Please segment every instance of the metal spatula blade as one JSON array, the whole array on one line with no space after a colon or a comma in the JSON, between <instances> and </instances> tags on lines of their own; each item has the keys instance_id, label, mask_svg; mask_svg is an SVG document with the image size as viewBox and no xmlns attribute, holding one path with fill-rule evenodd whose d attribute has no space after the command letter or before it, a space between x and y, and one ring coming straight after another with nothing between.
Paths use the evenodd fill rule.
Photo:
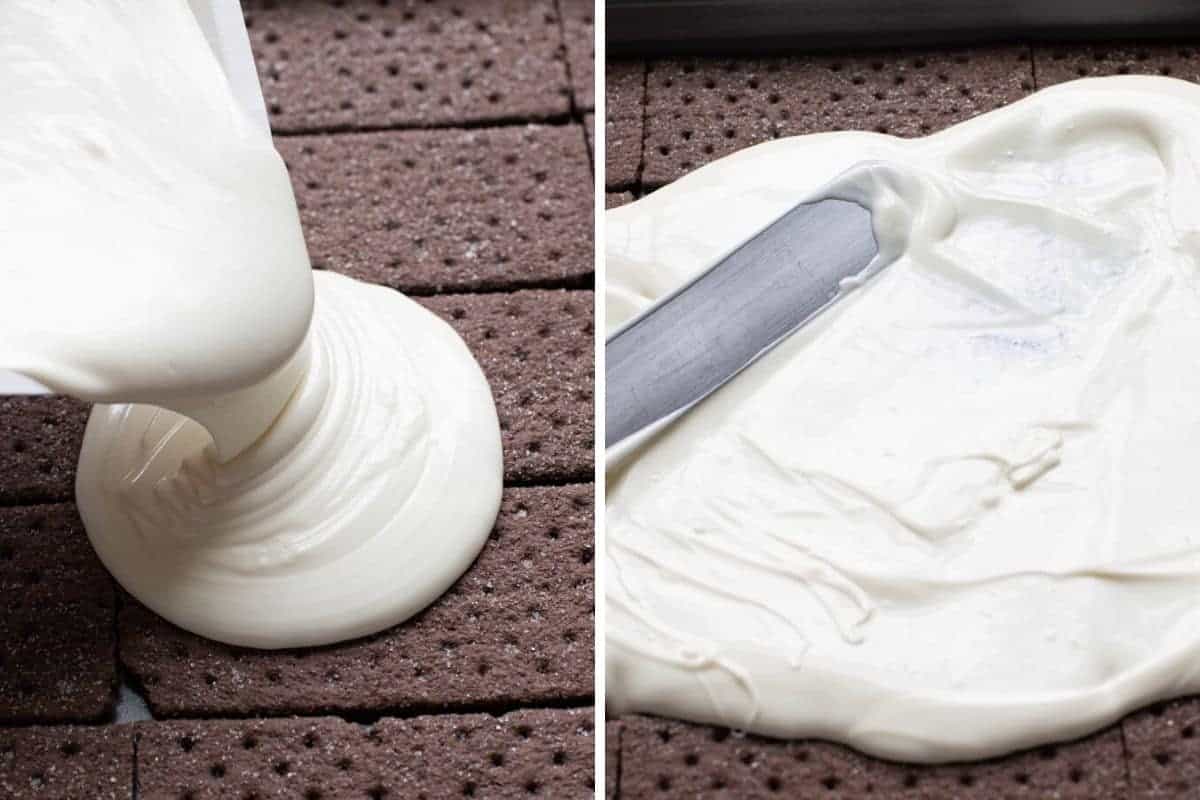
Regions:
<instances>
[{"instance_id":1,"label":"metal spatula blade","mask_svg":"<svg viewBox=\"0 0 1200 800\"><path fill-rule=\"evenodd\" d=\"M870 212L860 204L837 198L797 205L698 277L642 314L606 341L606 448L689 409L739 373L839 298L845 280L863 274L878 253Z\"/></svg>"}]
</instances>

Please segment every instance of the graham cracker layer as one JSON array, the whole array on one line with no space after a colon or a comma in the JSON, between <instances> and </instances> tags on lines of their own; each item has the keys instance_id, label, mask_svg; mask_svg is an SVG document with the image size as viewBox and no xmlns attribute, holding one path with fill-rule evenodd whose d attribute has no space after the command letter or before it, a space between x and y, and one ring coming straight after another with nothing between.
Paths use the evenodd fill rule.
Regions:
<instances>
[{"instance_id":1,"label":"graham cracker layer","mask_svg":"<svg viewBox=\"0 0 1200 800\"><path fill-rule=\"evenodd\" d=\"M110 716L117 681L114 584L92 549L73 503L0 508L0 603L5 611L0 617L0 723L98 721Z\"/></svg>"},{"instance_id":2,"label":"graham cracker layer","mask_svg":"<svg viewBox=\"0 0 1200 800\"><path fill-rule=\"evenodd\" d=\"M452 131L411 131L277 138L276 143L290 171L313 266L417 294L508 289L552 285L581 286L592 271L592 182L582 125L513 127Z\"/></svg>"},{"instance_id":3,"label":"graham cracker layer","mask_svg":"<svg viewBox=\"0 0 1200 800\"><path fill-rule=\"evenodd\" d=\"M774 797L881 798L888 800L929 800L952 797L1101 799L1129 797L1119 725L1073 743L1047 746L998 759L956 765L920 766L881 761L836 744L818 741L779 741L707 726L641 716L622 718L619 797L691 798L702 797L770 798Z\"/></svg>"},{"instance_id":4,"label":"graham cracker layer","mask_svg":"<svg viewBox=\"0 0 1200 800\"><path fill-rule=\"evenodd\" d=\"M594 457L594 355L593 292L527 291L508 294L443 296L420 300L423 304L446 319L463 336L484 371L496 400L502 434L506 482L591 482Z\"/></svg>"},{"instance_id":5,"label":"graham cracker layer","mask_svg":"<svg viewBox=\"0 0 1200 800\"><path fill-rule=\"evenodd\" d=\"M405 0L383 3L372 0L288 0L247 0L243 5L272 129L284 132L323 131L391 127L438 127L512 120L539 120L566 116L570 109L570 89L561 53L563 38L553 0L471 0L433 3Z\"/></svg>"},{"instance_id":6,"label":"graham cracker layer","mask_svg":"<svg viewBox=\"0 0 1200 800\"><path fill-rule=\"evenodd\" d=\"M674 59L651 62L647 82L644 184L661 186L706 163L756 143L797 134L842 130L866 130L902 136L920 136L1014 101L1034 89L1029 47L1013 45L953 50L933 50L811 55L764 59Z\"/></svg>"},{"instance_id":7,"label":"graham cracker layer","mask_svg":"<svg viewBox=\"0 0 1200 800\"><path fill-rule=\"evenodd\" d=\"M76 462L86 422L88 406L70 398L51 396L0 397L0 506L61 501L73 499Z\"/></svg>"},{"instance_id":8,"label":"graham cracker layer","mask_svg":"<svg viewBox=\"0 0 1200 800\"><path fill-rule=\"evenodd\" d=\"M477 797L484 798L592 798L593 713L591 708L522 710L496 717L484 714L423 716L406 719L387 719L361 725L334 718L180 721L137 726L139 798L300 798L307 800Z\"/></svg>"},{"instance_id":9,"label":"graham cracker layer","mask_svg":"<svg viewBox=\"0 0 1200 800\"><path fill-rule=\"evenodd\" d=\"M1196 42L1144 41L1038 44L1033 46L1036 71L1036 81L1039 88L1079 78L1129 74L1167 76L1195 82L1200 80L1200 45Z\"/></svg>"},{"instance_id":10,"label":"graham cracker layer","mask_svg":"<svg viewBox=\"0 0 1200 800\"><path fill-rule=\"evenodd\" d=\"M18 728L0 728L0 795L8 800L129 800L133 797L134 755L134 733L129 726L34 726Z\"/></svg>"},{"instance_id":11,"label":"graham cracker layer","mask_svg":"<svg viewBox=\"0 0 1200 800\"><path fill-rule=\"evenodd\" d=\"M562 11L568 69L571 75L575 108L580 111L592 110L594 106L595 63L594 30L594 3L589 0L562 0L559 4Z\"/></svg>"},{"instance_id":12,"label":"graham cracker layer","mask_svg":"<svg viewBox=\"0 0 1200 800\"><path fill-rule=\"evenodd\" d=\"M613 193L611 192L606 194L606 208L609 209L630 203L634 198L632 192L621 192Z\"/></svg>"},{"instance_id":13,"label":"graham cracker layer","mask_svg":"<svg viewBox=\"0 0 1200 800\"><path fill-rule=\"evenodd\" d=\"M605 184L608 189L624 189L635 185L641 178L644 130L646 63L641 61L617 61L606 64L606 123Z\"/></svg>"},{"instance_id":14,"label":"graham cracker layer","mask_svg":"<svg viewBox=\"0 0 1200 800\"><path fill-rule=\"evenodd\" d=\"M143 688L156 716L227 716L299 714L318 715L332 710L394 714L479 706L502 707L590 700L593 684L593 485L506 489L498 523L477 561L449 591L419 616L377 635L324 647L285 651L258 651L217 644L174 627L129 598L119 616L122 661Z\"/></svg>"}]
</instances>

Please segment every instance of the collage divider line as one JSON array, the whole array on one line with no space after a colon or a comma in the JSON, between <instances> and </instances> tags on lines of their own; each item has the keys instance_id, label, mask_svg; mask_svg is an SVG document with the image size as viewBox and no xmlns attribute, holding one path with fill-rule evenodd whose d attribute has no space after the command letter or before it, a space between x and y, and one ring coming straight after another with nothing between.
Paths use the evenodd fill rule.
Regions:
<instances>
[{"instance_id":1,"label":"collage divider line","mask_svg":"<svg viewBox=\"0 0 1200 800\"><path fill-rule=\"evenodd\" d=\"M607 99L605 88L606 46L604 0L596 0L593 17L595 42L593 147L594 153L594 222L593 226L595 291L594 296L594 410L595 452L594 459L593 550L594 640L594 689L596 728L594 764L596 798L602 798L606 789L606 746L607 717L605 709L606 611L604 597L606 567L604 502L606 481L604 456L605 426L605 359L604 338L606 307L604 288L606 279L605 258L606 169Z\"/></svg>"}]
</instances>

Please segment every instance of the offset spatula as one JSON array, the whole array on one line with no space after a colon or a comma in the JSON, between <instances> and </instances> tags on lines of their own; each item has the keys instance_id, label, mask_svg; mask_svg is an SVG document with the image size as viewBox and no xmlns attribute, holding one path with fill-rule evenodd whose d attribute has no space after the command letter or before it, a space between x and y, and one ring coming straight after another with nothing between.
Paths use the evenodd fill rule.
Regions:
<instances>
[{"instance_id":1,"label":"offset spatula","mask_svg":"<svg viewBox=\"0 0 1200 800\"><path fill-rule=\"evenodd\" d=\"M616 332L606 341L606 448L612 448L629 437L665 423L691 408L770 350L839 298L846 280L863 274L878 253L870 212L857 203L837 198L797 205L709 269Z\"/></svg>"}]
</instances>

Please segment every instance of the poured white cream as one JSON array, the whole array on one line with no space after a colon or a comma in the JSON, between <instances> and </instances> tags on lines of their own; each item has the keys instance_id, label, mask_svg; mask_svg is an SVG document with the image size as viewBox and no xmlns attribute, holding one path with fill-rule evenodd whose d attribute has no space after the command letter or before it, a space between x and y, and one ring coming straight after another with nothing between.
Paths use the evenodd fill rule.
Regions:
<instances>
[{"instance_id":1,"label":"poured white cream","mask_svg":"<svg viewBox=\"0 0 1200 800\"><path fill-rule=\"evenodd\" d=\"M0 135L0 366L27 374L52 389L96 402L135 400L216 413L212 432L230 456L261 434L297 382L296 368L269 397L242 404L233 419L219 416L229 394L265 380L296 355L308 327L313 299L308 260L287 172L267 133L235 104L225 77L185 3L81 2L73 5L16 0L0 4L0 80L4 80Z\"/></svg>"},{"instance_id":2,"label":"poured white cream","mask_svg":"<svg viewBox=\"0 0 1200 800\"><path fill-rule=\"evenodd\" d=\"M318 644L374 632L411 616L438 597L472 563L494 522L500 500L498 425L487 384L456 332L418 304L387 288L368 285L331 273L316 273L317 301L311 334L311 367L268 434L232 461L220 463L198 424L171 412L144 405L97 406L89 423L81 456L77 497L90 537L106 565L123 586L160 614L185 628L214 638L263 648Z\"/></svg>"},{"instance_id":3,"label":"poured white cream","mask_svg":"<svg viewBox=\"0 0 1200 800\"><path fill-rule=\"evenodd\" d=\"M0 7L0 344L0 367L26 374L56 391L98 403L87 428L77 479L78 508L100 557L127 590L170 621L218 640L260 647L308 646L366 634L401 621L431 602L462 573L485 541L499 507L501 472L499 428L489 389L470 352L447 324L397 293L330 274L312 275L285 166L266 132L239 106L187 3L102 0L70 3L6 0Z\"/></svg>"},{"instance_id":4,"label":"poured white cream","mask_svg":"<svg viewBox=\"0 0 1200 800\"><path fill-rule=\"evenodd\" d=\"M607 689L610 712L643 711L785 736L835 739L884 757L929 762L977 758L1089 732L1154 699L1200 690L1200 498L1193 469L1200 433L1200 87L1172 79L1122 77L1065 84L926 138L906 141L868 133L819 134L767 143L732 155L607 216L607 321L610 331L693 276L807 196L859 196L873 211L878 240L892 262L837 305L608 472L607 505Z\"/></svg>"}]
</instances>

